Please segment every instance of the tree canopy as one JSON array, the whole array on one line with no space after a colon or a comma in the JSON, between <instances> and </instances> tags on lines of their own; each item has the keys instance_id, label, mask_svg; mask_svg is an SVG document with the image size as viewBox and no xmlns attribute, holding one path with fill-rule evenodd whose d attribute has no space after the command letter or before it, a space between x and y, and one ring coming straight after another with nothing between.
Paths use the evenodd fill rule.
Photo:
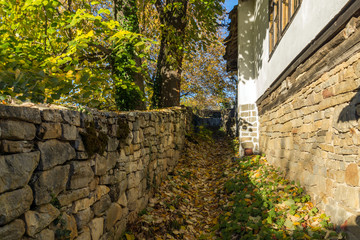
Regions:
<instances>
[{"instance_id":1,"label":"tree canopy","mask_svg":"<svg viewBox=\"0 0 360 240\"><path fill-rule=\"evenodd\" d=\"M124 55L124 46L131 44L134 48L134 52L140 57L144 57L147 40L139 34L126 30L116 21L112 19L108 1L94 1L90 3L84 1L34 0L0 0L0 87L2 95L9 95L23 100L28 99L37 102L74 102L92 107L107 108L114 108L114 84L119 81L123 88L130 88L135 87L134 83L122 81L113 73L115 67L118 71L137 68L133 62L118 62L114 67L111 56L115 55L120 57Z\"/></svg>"},{"instance_id":2,"label":"tree canopy","mask_svg":"<svg viewBox=\"0 0 360 240\"><path fill-rule=\"evenodd\" d=\"M175 89L179 93L175 98L180 99L180 93L187 93L183 103L190 103L189 98L211 100L212 96L217 95L217 103L226 99L227 92L234 91L222 78L222 64L219 57L223 54L222 38L217 33L219 29L219 19L223 13L222 0L200 1L188 0L102 0L94 1L66 0L0 0L0 99L9 96L22 100L30 100L34 102L57 103L70 103L110 110L118 109L129 110L146 98L148 107L154 105L151 101L158 92L156 87L158 74L163 72L163 79L169 77L169 71L177 71ZM119 107L119 93L125 95L124 105ZM140 77L142 82L146 82L144 87L136 80ZM126 6L131 6L125 10L116 6ZM179 23L181 28L175 29ZM129 9L134 11L129 15ZM160 60L162 50L164 54ZM128 103L135 103L131 107Z\"/></svg>"}]
</instances>

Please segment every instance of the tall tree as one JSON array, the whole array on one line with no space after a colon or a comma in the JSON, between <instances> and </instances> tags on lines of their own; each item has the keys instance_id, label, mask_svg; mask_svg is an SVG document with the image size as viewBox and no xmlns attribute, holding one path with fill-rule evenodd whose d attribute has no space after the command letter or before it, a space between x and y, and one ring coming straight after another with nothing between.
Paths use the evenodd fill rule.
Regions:
<instances>
[{"instance_id":1,"label":"tall tree","mask_svg":"<svg viewBox=\"0 0 360 240\"><path fill-rule=\"evenodd\" d=\"M180 85L181 81L182 67L184 56L188 56L195 51L198 47L202 47L214 39L218 24L217 19L222 13L222 0L156 0L155 5L158 12L161 26L160 29L160 48L157 63L157 69L154 81L154 85L153 102L155 107L165 107L176 106L180 104Z\"/></svg>"},{"instance_id":2,"label":"tall tree","mask_svg":"<svg viewBox=\"0 0 360 240\"><path fill-rule=\"evenodd\" d=\"M113 69L114 73L118 78L120 84L116 84L115 99L120 110L145 109L144 94L144 80L142 75L139 70L132 67L134 65L139 68L141 67L141 58L137 56L134 47L131 43L129 43L122 47L123 54L121 56L113 55ZM119 22L122 28L133 33L139 33L139 27L137 1L135 0L113 0L113 7L114 19ZM126 61L131 68L125 69L118 68ZM128 89L128 87L124 88L121 82L135 83L135 85L128 84L125 86L134 86Z\"/></svg>"},{"instance_id":3,"label":"tall tree","mask_svg":"<svg viewBox=\"0 0 360 240\"><path fill-rule=\"evenodd\" d=\"M155 4L160 17L161 29L161 41L160 50L157 63L157 70L154 83L154 105L159 108L163 107L176 106L180 105L180 88L183 53L183 49L185 37L185 30L187 22L186 19L188 0L164 0L166 1L157 0Z\"/></svg>"}]
</instances>

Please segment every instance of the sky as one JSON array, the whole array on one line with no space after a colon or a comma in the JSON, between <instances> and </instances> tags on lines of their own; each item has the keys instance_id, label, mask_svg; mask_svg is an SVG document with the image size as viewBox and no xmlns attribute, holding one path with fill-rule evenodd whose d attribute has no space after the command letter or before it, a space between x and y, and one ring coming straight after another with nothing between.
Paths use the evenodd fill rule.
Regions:
<instances>
[{"instance_id":1,"label":"sky","mask_svg":"<svg viewBox=\"0 0 360 240\"><path fill-rule=\"evenodd\" d=\"M225 0L225 6L227 10L227 12L231 11L232 10L234 6L238 4L238 0Z\"/></svg>"}]
</instances>

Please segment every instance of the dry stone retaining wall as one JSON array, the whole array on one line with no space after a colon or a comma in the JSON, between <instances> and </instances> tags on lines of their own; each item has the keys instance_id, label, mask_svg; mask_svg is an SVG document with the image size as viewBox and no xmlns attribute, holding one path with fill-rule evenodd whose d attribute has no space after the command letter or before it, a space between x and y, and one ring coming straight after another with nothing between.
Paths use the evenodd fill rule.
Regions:
<instances>
[{"instance_id":1,"label":"dry stone retaining wall","mask_svg":"<svg viewBox=\"0 0 360 240\"><path fill-rule=\"evenodd\" d=\"M290 179L299 181L312 196L318 206L325 210L331 217L333 222L340 224L347 220L347 224L355 237L360 235L360 219L355 217L360 215L360 183L359 179L360 133L360 94L359 90L360 82L360 19L352 19L346 27L341 32L303 64L272 93L267 96L262 102L258 102L260 126L260 150L265 153L270 162L285 171Z\"/></svg>"},{"instance_id":2,"label":"dry stone retaining wall","mask_svg":"<svg viewBox=\"0 0 360 240\"><path fill-rule=\"evenodd\" d=\"M93 239L117 239L125 229L127 222L134 220L140 210L144 209L155 188L168 173L172 171L176 164L183 146L185 134L190 128L191 112L187 109L178 108L148 112L108 113L93 111L82 113L65 109L55 109L36 107L24 107L0 105L0 240L25 239Z\"/></svg>"}]
</instances>

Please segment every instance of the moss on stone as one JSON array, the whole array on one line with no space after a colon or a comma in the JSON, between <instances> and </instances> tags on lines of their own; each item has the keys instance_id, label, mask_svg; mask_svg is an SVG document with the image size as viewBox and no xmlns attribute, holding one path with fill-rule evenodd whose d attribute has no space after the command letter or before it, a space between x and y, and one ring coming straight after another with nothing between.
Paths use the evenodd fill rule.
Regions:
<instances>
[{"instance_id":1,"label":"moss on stone","mask_svg":"<svg viewBox=\"0 0 360 240\"><path fill-rule=\"evenodd\" d=\"M80 133L81 136L84 143L85 148L88 155L90 157L97 153L101 155L103 155L104 151L105 151L108 144L108 136L104 133L100 132L96 130L94 122L86 122L85 127L86 132L84 132Z\"/></svg>"},{"instance_id":2,"label":"moss on stone","mask_svg":"<svg viewBox=\"0 0 360 240\"><path fill-rule=\"evenodd\" d=\"M118 121L118 127L116 135L119 140L124 141L125 141L125 140L128 136L130 132L130 129L128 124L125 119L123 119L119 118Z\"/></svg>"}]
</instances>

